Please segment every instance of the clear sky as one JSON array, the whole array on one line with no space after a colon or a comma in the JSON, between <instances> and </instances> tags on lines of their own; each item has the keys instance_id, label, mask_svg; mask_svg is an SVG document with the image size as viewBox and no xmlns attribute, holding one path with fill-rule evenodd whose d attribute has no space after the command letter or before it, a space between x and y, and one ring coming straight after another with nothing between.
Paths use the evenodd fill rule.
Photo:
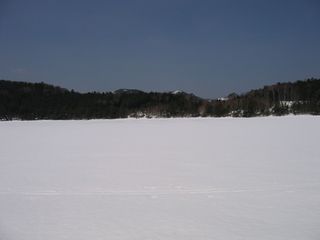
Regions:
<instances>
[{"instance_id":1,"label":"clear sky","mask_svg":"<svg viewBox=\"0 0 320 240\"><path fill-rule=\"evenodd\" d=\"M220 97L232 92L241 92L275 82L296 80L311 77L320 77L320 0L126 0L0 0L0 79L6 79L37 82L42 81L80 91L112 91L119 88L134 88L149 91L183 90L204 97Z\"/></svg>"}]
</instances>

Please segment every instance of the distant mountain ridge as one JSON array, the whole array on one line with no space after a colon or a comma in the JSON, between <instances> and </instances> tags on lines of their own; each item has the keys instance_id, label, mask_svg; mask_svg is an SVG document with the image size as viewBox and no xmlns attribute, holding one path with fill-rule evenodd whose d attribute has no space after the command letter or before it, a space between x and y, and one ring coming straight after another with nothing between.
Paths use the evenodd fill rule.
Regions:
<instances>
[{"instance_id":1,"label":"distant mountain ridge","mask_svg":"<svg viewBox=\"0 0 320 240\"><path fill-rule=\"evenodd\" d=\"M312 78L301 81L284 83L279 83L254 90L248 92L240 95L233 93L224 98L215 99L209 100L198 97L191 93L186 93L182 91L162 92L146 92L134 89L120 89L113 92L97 92L81 93L63 88L43 83L34 83L0 80L0 119L5 120L20 119L24 120L47 119L88 119L140 117L194 117L203 116L222 117L226 116L241 117L245 117L294 114L320 114L320 80Z\"/></svg>"}]
</instances>

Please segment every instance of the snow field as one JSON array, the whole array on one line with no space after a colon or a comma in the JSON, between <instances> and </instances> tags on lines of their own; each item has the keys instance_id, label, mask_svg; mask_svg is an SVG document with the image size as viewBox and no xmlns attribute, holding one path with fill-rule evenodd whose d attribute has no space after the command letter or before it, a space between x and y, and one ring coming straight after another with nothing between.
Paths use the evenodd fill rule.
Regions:
<instances>
[{"instance_id":1,"label":"snow field","mask_svg":"<svg viewBox=\"0 0 320 240\"><path fill-rule=\"evenodd\" d=\"M24 121L0 122L0 240L49 240L66 239L82 240L119 239L123 240L164 239L174 240L201 239L253 239L320 239L320 151L319 147L320 131L320 118L311 116L289 116L242 119L231 118L211 119L142 119L71 121Z\"/></svg>"}]
</instances>

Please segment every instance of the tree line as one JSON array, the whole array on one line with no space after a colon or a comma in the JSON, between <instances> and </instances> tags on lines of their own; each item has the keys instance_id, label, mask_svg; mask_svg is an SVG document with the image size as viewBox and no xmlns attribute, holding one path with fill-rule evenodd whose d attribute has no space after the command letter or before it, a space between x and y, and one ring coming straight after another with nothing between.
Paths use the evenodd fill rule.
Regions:
<instances>
[{"instance_id":1,"label":"tree line","mask_svg":"<svg viewBox=\"0 0 320 240\"><path fill-rule=\"evenodd\" d=\"M24 120L45 119L106 119L136 117L192 117L205 116L221 117L225 116L244 117L293 114L320 114L320 80L311 78L303 81L298 81L291 83L279 83L259 89L250 91L244 94L231 94L222 100L216 99L210 100L201 98L189 93L181 92L165 92L161 93L157 92L151 92L147 93L139 90L128 90L124 89L113 92L98 92L80 93L73 90L69 90L44 83L32 83L0 80L0 119L5 120L20 119Z\"/></svg>"}]
</instances>

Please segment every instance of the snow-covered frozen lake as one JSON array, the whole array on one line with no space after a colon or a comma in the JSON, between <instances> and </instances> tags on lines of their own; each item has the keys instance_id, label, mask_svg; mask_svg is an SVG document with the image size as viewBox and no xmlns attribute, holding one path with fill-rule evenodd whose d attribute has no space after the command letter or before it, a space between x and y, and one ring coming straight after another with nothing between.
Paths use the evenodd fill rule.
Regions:
<instances>
[{"instance_id":1,"label":"snow-covered frozen lake","mask_svg":"<svg viewBox=\"0 0 320 240\"><path fill-rule=\"evenodd\" d=\"M148 240L152 239L179 240L232 240L236 239L253 240L285 240L315 240L320 238L320 117L304 116L291 116L242 119L165 119L66 121L0 122L0 240L115 240Z\"/></svg>"}]
</instances>

